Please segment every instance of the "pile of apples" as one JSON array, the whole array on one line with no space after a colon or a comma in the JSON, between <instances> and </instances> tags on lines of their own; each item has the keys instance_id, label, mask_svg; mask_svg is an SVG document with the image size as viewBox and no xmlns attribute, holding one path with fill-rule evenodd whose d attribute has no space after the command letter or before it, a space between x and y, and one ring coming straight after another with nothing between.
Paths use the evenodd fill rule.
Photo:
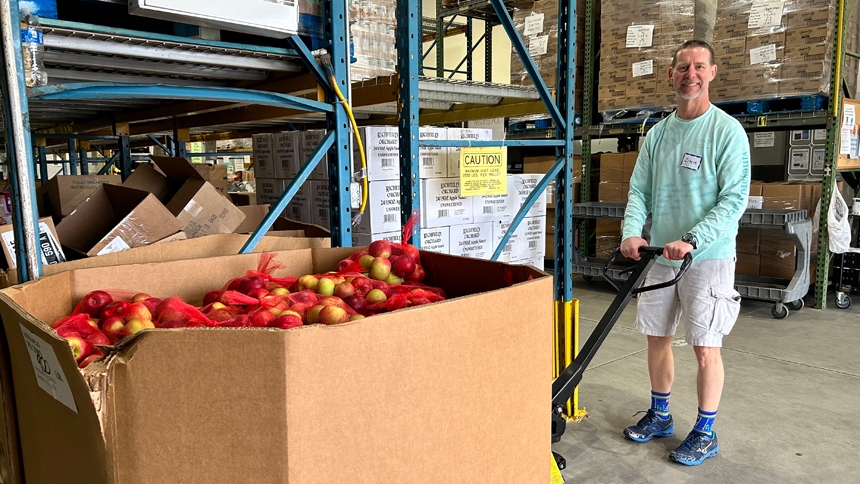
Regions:
<instances>
[{"instance_id":1,"label":"pile of apples","mask_svg":"<svg viewBox=\"0 0 860 484\"><path fill-rule=\"evenodd\" d=\"M280 277L271 276L267 258L262 268L227 282L222 289L207 293L199 306L191 305L177 296L162 299L143 293L98 290L90 292L79 302L72 315L56 321L52 326L70 345L79 367L83 368L103 354L99 346L109 346L144 329L196 327L236 327L288 329L311 324L333 325L360 319L380 313L437 302L446 299L443 290L421 284L425 276L417 247L407 244L398 244L380 240L372 243L367 249L356 252L339 263L336 271L320 274Z\"/></svg>"}]
</instances>

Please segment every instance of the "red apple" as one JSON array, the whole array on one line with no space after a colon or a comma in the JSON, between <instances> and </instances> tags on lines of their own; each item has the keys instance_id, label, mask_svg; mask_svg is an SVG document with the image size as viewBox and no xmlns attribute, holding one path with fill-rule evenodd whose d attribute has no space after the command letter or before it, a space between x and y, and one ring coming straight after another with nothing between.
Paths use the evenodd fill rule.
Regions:
<instances>
[{"instance_id":1,"label":"red apple","mask_svg":"<svg viewBox=\"0 0 860 484\"><path fill-rule=\"evenodd\" d=\"M382 290L378 289L374 289L367 293L366 299L367 303L371 304L379 302L383 302L387 300L387 296Z\"/></svg>"},{"instance_id":2,"label":"red apple","mask_svg":"<svg viewBox=\"0 0 860 484\"><path fill-rule=\"evenodd\" d=\"M113 299L109 293L100 290L96 290L85 295L81 302L81 312L87 313L91 316L98 318L104 308L109 304L113 302Z\"/></svg>"},{"instance_id":3,"label":"red apple","mask_svg":"<svg viewBox=\"0 0 860 484\"><path fill-rule=\"evenodd\" d=\"M89 356L97 352L98 351L93 344L88 342L78 334L71 334L65 338L71 349L74 357L77 363L81 362Z\"/></svg>"},{"instance_id":4,"label":"red apple","mask_svg":"<svg viewBox=\"0 0 860 484\"><path fill-rule=\"evenodd\" d=\"M428 298L424 297L417 297L415 298L411 298L410 301L410 305L413 306L417 306L426 304L430 304L431 302Z\"/></svg>"},{"instance_id":5,"label":"red apple","mask_svg":"<svg viewBox=\"0 0 860 484\"><path fill-rule=\"evenodd\" d=\"M210 291L204 296L203 303L204 306L210 304L219 300L223 292L224 291L217 290L215 291Z\"/></svg>"},{"instance_id":6,"label":"red apple","mask_svg":"<svg viewBox=\"0 0 860 484\"><path fill-rule=\"evenodd\" d=\"M271 290L271 294L278 296L281 296L290 294L290 292L287 288L281 287L277 287Z\"/></svg>"},{"instance_id":7,"label":"red apple","mask_svg":"<svg viewBox=\"0 0 860 484\"><path fill-rule=\"evenodd\" d=\"M125 325L125 321L121 318L117 316L113 316L103 320L101 328L110 341L115 342L121 339Z\"/></svg>"},{"instance_id":8,"label":"red apple","mask_svg":"<svg viewBox=\"0 0 860 484\"><path fill-rule=\"evenodd\" d=\"M133 319L139 319L143 321L152 320L152 314L146 305L142 302L136 302L131 304L129 309L125 317L126 320L129 321Z\"/></svg>"},{"instance_id":9,"label":"red apple","mask_svg":"<svg viewBox=\"0 0 860 484\"><path fill-rule=\"evenodd\" d=\"M328 325L340 324L349 320L349 314L343 308L336 306L326 306L319 312L319 322Z\"/></svg>"},{"instance_id":10,"label":"red apple","mask_svg":"<svg viewBox=\"0 0 860 484\"><path fill-rule=\"evenodd\" d=\"M87 323L91 326L96 329L99 329L99 323L97 319L92 318L88 318Z\"/></svg>"},{"instance_id":11,"label":"red apple","mask_svg":"<svg viewBox=\"0 0 860 484\"><path fill-rule=\"evenodd\" d=\"M355 294L355 288L351 282L344 281L336 285L334 292L334 295L342 299L345 299Z\"/></svg>"},{"instance_id":12,"label":"red apple","mask_svg":"<svg viewBox=\"0 0 860 484\"><path fill-rule=\"evenodd\" d=\"M132 302L141 302L145 300L149 299L153 297L148 294L144 293L136 293L132 298Z\"/></svg>"},{"instance_id":13,"label":"red apple","mask_svg":"<svg viewBox=\"0 0 860 484\"><path fill-rule=\"evenodd\" d=\"M292 315L300 318L301 320L301 314L298 312L294 310L290 309L283 311L277 316L279 317Z\"/></svg>"},{"instance_id":14,"label":"red apple","mask_svg":"<svg viewBox=\"0 0 860 484\"><path fill-rule=\"evenodd\" d=\"M344 302L356 312L362 314L366 313L368 303L365 298L357 294L344 298Z\"/></svg>"},{"instance_id":15,"label":"red apple","mask_svg":"<svg viewBox=\"0 0 860 484\"><path fill-rule=\"evenodd\" d=\"M269 327L284 329L288 329L301 326L303 325L302 320L298 315L283 315L285 316L280 316L270 323Z\"/></svg>"},{"instance_id":16,"label":"red apple","mask_svg":"<svg viewBox=\"0 0 860 484\"><path fill-rule=\"evenodd\" d=\"M368 248L368 253L376 258L380 257L384 258L388 258L391 254L391 245L388 241L382 240L377 240L372 242Z\"/></svg>"},{"instance_id":17,"label":"red apple","mask_svg":"<svg viewBox=\"0 0 860 484\"><path fill-rule=\"evenodd\" d=\"M80 362L79 361L78 366L81 370L82 369L88 366L89 364L98 359L102 356L99 351L99 353L93 354L85 358Z\"/></svg>"},{"instance_id":18,"label":"red apple","mask_svg":"<svg viewBox=\"0 0 860 484\"><path fill-rule=\"evenodd\" d=\"M341 272L342 271L348 267L353 264L353 261L349 259L344 259L338 263L337 268L336 267L337 272Z\"/></svg>"},{"instance_id":19,"label":"red apple","mask_svg":"<svg viewBox=\"0 0 860 484\"><path fill-rule=\"evenodd\" d=\"M122 318L126 316L131 304L124 302L113 302L108 304L107 304L101 312L101 319L107 318L111 316L118 316Z\"/></svg>"},{"instance_id":20,"label":"red apple","mask_svg":"<svg viewBox=\"0 0 860 484\"><path fill-rule=\"evenodd\" d=\"M248 315L249 321L249 325L252 327L267 327L270 323L276 319L276 316L269 311L265 309L259 309L254 312Z\"/></svg>"},{"instance_id":21,"label":"red apple","mask_svg":"<svg viewBox=\"0 0 860 484\"><path fill-rule=\"evenodd\" d=\"M389 259L392 261L391 272L398 277L403 278L407 277L414 272L416 265L413 259L405 254L400 256L393 256Z\"/></svg>"},{"instance_id":22,"label":"red apple","mask_svg":"<svg viewBox=\"0 0 860 484\"><path fill-rule=\"evenodd\" d=\"M371 280L373 290L374 289L378 289L382 291L387 297L391 297L392 294L389 285L383 281L375 280Z\"/></svg>"},{"instance_id":23,"label":"red apple","mask_svg":"<svg viewBox=\"0 0 860 484\"><path fill-rule=\"evenodd\" d=\"M366 277L357 277L352 280L351 283L354 288L354 293L362 297L366 295L373 287L372 280Z\"/></svg>"},{"instance_id":24,"label":"red apple","mask_svg":"<svg viewBox=\"0 0 860 484\"><path fill-rule=\"evenodd\" d=\"M353 321L363 319L365 319L365 316L360 314L357 314L350 316L349 321Z\"/></svg>"},{"instance_id":25,"label":"red apple","mask_svg":"<svg viewBox=\"0 0 860 484\"><path fill-rule=\"evenodd\" d=\"M341 306L344 304L342 300L335 296L328 296L320 298L317 304L323 306Z\"/></svg>"},{"instance_id":26,"label":"red apple","mask_svg":"<svg viewBox=\"0 0 860 484\"><path fill-rule=\"evenodd\" d=\"M409 244L403 244L402 249L403 255L411 258L416 265L420 263L420 253L417 247L413 245Z\"/></svg>"},{"instance_id":27,"label":"red apple","mask_svg":"<svg viewBox=\"0 0 860 484\"><path fill-rule=\"evenodd\" d=\"M145 329L155 328L153 321L146 321L138 319L130 319L126 324L123 331L122 335L127 336L135 334Z\"/></svg>"},{"instance_id":28,"label":"red apple","mask_svg":"<svg viewBox=\"0 0 860 484\"><path fill-rule=\"evenodd\" d=\"M238 291L251 296L250 292L256 289L265 289L266 283L262 277L258 276L251 276L241 280L238 286Z\"/></svg>"},{"instance_id":29,"label":"red apple","mask_svg":"<svg viewBox=\"0 0 860 484\"><path fill-rule=\"evenodd\" d=\"M319 319L320 312L327 306L320 305L316 305L307 310L306 316L307 324L315 324L320 322Z\"/></svg>"},{"instance_id":30,"label":"red apple","mask_svg":"<svg viewBox=\"0 0 860 484\"><path fill-rule=\"evenodd\" d=\"M425 272L422 266L418 265L415 269L413 273L407 277L407 280L414 282L422 282L425 277Z\"/></svg>"},{"instance_id":31,"label":"red apple","mask_svg":"<svg viewBox=\"0 0 860 484\"><path fill-rule=\"evenodd\" d=\"M257 299L261 299L272 294L267 289L263 288L256 288L247 292L246 294L251 297Z\"/></svg>"},{"instance_id":32,"label":"red apple","mask_svg":"<svg viewBox=\"0 0 860 484\"><path fill-rule=\"evenodd\" d=\"M162 299L152 297L142 301L142 304L144 304L150 312L150 314L155 314L158 306L161 303Z\"/></svg>"},{"instance_id":33,"label":"red apple","mask_svg":"<svg viewBox=\"0 0 860 484\"><path fill-rule=\"evenodd\" d=\"M373 261L371 265L370 272L370 278L383 281L390 275L391 267L391 262L389 259L381 257L376 257Z\"/></svg>"}]
</instances>

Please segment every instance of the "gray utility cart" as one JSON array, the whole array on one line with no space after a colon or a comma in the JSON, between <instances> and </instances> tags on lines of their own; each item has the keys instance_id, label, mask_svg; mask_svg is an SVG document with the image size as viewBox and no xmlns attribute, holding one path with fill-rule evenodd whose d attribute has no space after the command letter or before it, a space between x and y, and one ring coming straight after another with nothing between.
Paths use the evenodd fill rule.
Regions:
<instances>
[{"instance_id":1,"label":"gray utility cart","mask_svg":"<svg viewBox=\"0 0 860 484\"><path fill-rule=\"evenodd\" d=\"M744 298L773 301L772 316L778 319L786 318L791 310L801 310L804 306L803 297L808 293L810 282L810 274L812 223L805 210L754 210L750 209L743 214L739 223L741 227L768 229L781 229L790 236L796 246L796 259L794 276L789 280L774 278L736 275L735 288ZM573 219L598 219L623 220L626 203L586 202L573 204ZM602 274L606 260L593 257L588 257L574 250L573 273L582 275L586 281ZM608 275L617 280L626 280L626 271L630 268L620 264L613 264L607 271Z\"/></svg>"}]
</instances>

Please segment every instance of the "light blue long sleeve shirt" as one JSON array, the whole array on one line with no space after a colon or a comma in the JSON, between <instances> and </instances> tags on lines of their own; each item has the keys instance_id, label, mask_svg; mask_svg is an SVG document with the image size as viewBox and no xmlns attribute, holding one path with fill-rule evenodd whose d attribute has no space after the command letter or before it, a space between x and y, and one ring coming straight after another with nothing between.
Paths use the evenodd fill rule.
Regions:
<instances>
[{"instance_id":1,"label":"light blue long sleeve shirt","mask_svg":"<svg viewBox=\"0 0 860 484\"><path fill-rule=\"evenodd\" d=\"M697 248L692 253L694 260L727 259L736 257L736 238L739 220L747 206L750 181L750 150L747 136L739 122L712 104L704 114L692 120L681 119L674 113L654 126L647 134L631 176L622 239L641 235L648 214L652 213L652 221L650 246L660 246L678 240L688 231L696 236ZM657 262L667 265L679 265L681 261L668 261L660 257Z\"/></svg>"}]
</instances>

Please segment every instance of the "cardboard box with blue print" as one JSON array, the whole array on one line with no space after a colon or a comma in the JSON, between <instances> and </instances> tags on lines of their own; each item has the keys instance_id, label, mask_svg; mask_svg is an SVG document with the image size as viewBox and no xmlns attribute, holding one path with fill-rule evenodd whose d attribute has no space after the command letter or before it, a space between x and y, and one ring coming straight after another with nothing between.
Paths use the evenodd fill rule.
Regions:
<instances>
[{"instance_id":1,"label":"cardboard box with blue print","mask_svg":"<svg viewBox=\"0 0 860 484\"><path fill-rule=\"evenodd\" d=\"M224 197L185 158L151 156L155 166L144 164L139 166L122 185L153 193L179 221L182 225L182 229L190 238L219 233L232 233L246 217L240 210Z\"/></svg>"},{"instance_id":2,"label":"cardboard box with blue print","mask_svg":"<svg viewBox=\"0 0 860 484\"><path fill-rule=\"evenodd\" d=\"M259 254L84 269L61 273L0 291L0 315L8 344L24 473L27 484L89 483L96 484L188 483L223 484L254 482L297 484L328 482L401 483L404 469L421 469L408 477L411 484L465 483L479 461L483 480L489 483L546 484L549 472L551 394L552 278L530 267L424 252L420 253L429 284L444 288L449 300L334 326L312 325L285 330L236 328L145 329L81 372L76 365L68 345L48 325L71 312L77 302L91 290L109 288L142 291L160 297L178 295L189 301L200 301L205 293L259 265ZM354 248L289 250L271 253L283 267L275 276L320 273L334 269ZM487 425L486 397L495 393L493 405L498 414L518 416L504 425ZM45 374L32 355L37 352L50 360L53 378ZM414 424L418 414L425 425L421 432L403 432ZM204 238L175 243L194 243Z\"/></svg>"}]
</instances>

